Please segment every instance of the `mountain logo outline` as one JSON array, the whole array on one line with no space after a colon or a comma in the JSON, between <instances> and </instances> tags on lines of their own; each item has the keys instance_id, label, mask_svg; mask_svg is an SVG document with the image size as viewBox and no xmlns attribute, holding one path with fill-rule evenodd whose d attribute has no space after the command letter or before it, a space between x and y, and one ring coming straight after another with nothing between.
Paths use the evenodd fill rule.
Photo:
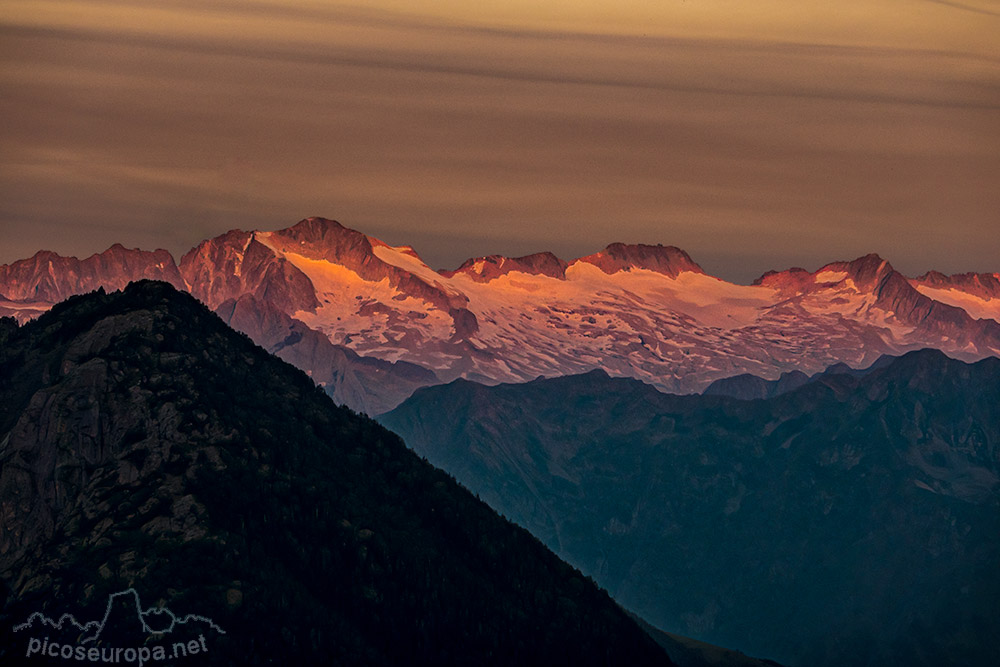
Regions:
<instances>
[{"instance_id":1,"label":"mountain logo outline","mask_svg":"<svg viewBox=\"0 0 1000 667\"><path fill-rule=\"evenodd\" d=\"M81 624L72 613L63 613L57 621L40 612L33 612L25 622L13 627L15 633L32 627L36 619L44 627L62 630L66 621L83 633L94 632L89 636L85 636L80 640L80 644L96 641L103 630L110 616L116 597L131 596L135 606L135 611L144 631L150 634L169 634L179 625L184 625L193 621L203 622L220 634L227 633L210 618L195 614L188 614L180 618L167 607L149 607L143 612L138 592L132 587L109 596L104 614L100 621L91 621ZM171 620L167 629L153 629L147 622L147 617L161 617L165 615Z\"/></svg>"}]
</instances>

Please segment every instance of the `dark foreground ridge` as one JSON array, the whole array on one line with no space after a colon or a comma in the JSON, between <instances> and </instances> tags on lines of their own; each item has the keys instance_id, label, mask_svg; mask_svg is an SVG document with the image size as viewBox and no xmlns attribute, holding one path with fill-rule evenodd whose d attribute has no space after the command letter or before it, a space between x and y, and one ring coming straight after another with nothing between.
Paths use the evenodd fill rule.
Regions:
<instances>
[{"instance_id":1,"label":"dark foreground ridge","mask_svg":"<svg viewBox=\"0 0 1000 667\"><path fill-rule=\"evenodd\" d=\"M140 281L120 292L73 297L26 326L0 325L0 664L47 664L38 654L26 659L32 639L72 644L94 636L96 628L54 630L43 622L69 612L82 624L107 618L88 648L170 646L182 639L193 653L168 664L519 665L670 665L662 650L603 592L523 530L508 523L376 423L337 406L306 375L263 351L190 297L163 283ZM172 616L188 619L166 634Z\"/></svg>"}]
</instances>

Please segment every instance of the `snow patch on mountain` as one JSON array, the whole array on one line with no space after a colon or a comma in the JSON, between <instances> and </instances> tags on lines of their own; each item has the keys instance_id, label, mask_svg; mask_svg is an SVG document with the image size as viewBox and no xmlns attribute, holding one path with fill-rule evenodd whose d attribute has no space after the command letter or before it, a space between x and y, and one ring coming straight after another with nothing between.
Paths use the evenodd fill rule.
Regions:
<instances>
[{"instance_id":1,"label":"snow patch on mountain","mask_svg":"<svg viewBox=\"0 0 1000 667\"><path fill-rule=\"evenodd\" d=\"M181 259L179 275L167 255L115 249L87 261L94 285L114 286L151 273L171 275L212 308L237 312L252 336L280 346L306 370L328 356L316 339L365 357L420 365L444 382L461 376L490 384L604 369L609 375L633 377L669 391L694 393L718 378L747 373L774 380L784 371L817 372L839 361L855 366L873 363L879 356L932 346L970 360L997 353L1000 342L1000 285L995 274L927 275L911 282L877 254L827 265L815 272L797 268L766 273L752 285L736 285L708 275L682 250L669 246L612 244L598 253L568 262L546 252L514 258L492 255L470 259L454 271L435 271L409 246L393 246L323 218L308 218L287 229L271 232L233 231L200 244ZM55 299L37 297L77 289L80 262L42 253L0 271L0 314L11 313L23 321L48 307Z\"/></svg>"},{"instance_id":2,"label":"snow patch on mountain","mask_svg":"<svg viewBox=\"0 0 1000 667\"><path fill-rule=\"evenodd\" d=\"M848 273L845 271L822 270L816 273L815 278L815 283L838 283L848 277Z\"/></svg>"},{"instance_id":3,"label":"snow patch on mountain","mask_svg":"<svg viewBox=\"0 0 1000 667\"><path fill-rule=\"evenodd\" d=\"M955 287L947 288L933 287L921 284L916 284L915 289L933 300L963 309L972 317L976 319L990 319L1000 322L1000 298L986 298L971 294Z\"/></svg>"}]
</instances>

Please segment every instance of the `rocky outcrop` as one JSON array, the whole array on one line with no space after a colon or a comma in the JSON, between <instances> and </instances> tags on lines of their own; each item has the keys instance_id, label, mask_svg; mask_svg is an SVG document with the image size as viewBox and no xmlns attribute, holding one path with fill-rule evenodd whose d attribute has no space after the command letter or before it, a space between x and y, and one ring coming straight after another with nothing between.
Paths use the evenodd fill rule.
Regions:
<instances>
[{"instance_id":1,"label":"rocky outcrop","mask_svg":"<svg viewBox=\"0 0 1000 667\"><path fill-rule=\"evenodd\" d=\"M628 271L634 268L654 271L675 279L682 272L704 273L701 267L695 263L685 251L673 246L613 243L600 252L577 259L572 263L581 262L593 264L609 275L622 271Z\"/></svg>"},{"instance_id":2,"label":"rocky outcrop","mask_svg":"<svg viewBox=\"0 0 1000 667\"><path fill-rule=\"evenodd\" d=\"M442 276L450 278L460 274L466 275L477 282L486 283L512 272L518 272L534 275L543 275L558 279L565 279L565 273L568 263L548 252L542 252L520 257L510 258L499 255L491 255L467 260L457 269L453 271L441 271Z\"/></svg>"},{"instance_id":3,"label":"rocky outcrop","mask_svg":"<svg viewBox=\"0 0 1000 667\"><path fill-rule=\"evenodd\" d=\"M315 309L318 305L314 287L308 277L293 265L256 240L254 233L233 230L217 238L203 242L182 257L180 269L192 294L212 309L218 308L223 302L249 294L254 296L260 301L279 305L283 311L290 312Z\"/></svg>"},{"instance_id":4,"label":"rocky outcrop","mask_svg":"<svg viewBox=\"0 0 1000 667\"><path fill-rule=\"evenodd\" d=\"M31 258L0 266L0 297L13 301L46 302L50 304L103 287L110 290L120 289L133 280L152 279L165 281L182 290L185 284L170 253L165 250L147 251L126 248L116 243L107 250L82 260L72 257L64 257L49 251L40 251Z\"/></svg>"},{"instance_id":5,"label":"rocky outcrop","mask_svg":"<svg viewBox=\"0 0 1000 667\"><path fill-rule=\"evenodd\" d=\"M816 282L815 274L799 267L795 267L782 271L768 271L754 281L751 285L767 287L777 290L784 296L790 296L807 290Z\"/></svg>"},{"instance_id":6,"label":"rocky outcrop","mask_svg":"<svg viewBox=\"0 0 1000 667\"><path fill-rule=\"evenodd\" d=\"M987 300L1000 299L1000 273L967 273L948 275L935 271L931 271L912 280L912 284L943 289L954 289Z\"/></svg>"}]
</instances>

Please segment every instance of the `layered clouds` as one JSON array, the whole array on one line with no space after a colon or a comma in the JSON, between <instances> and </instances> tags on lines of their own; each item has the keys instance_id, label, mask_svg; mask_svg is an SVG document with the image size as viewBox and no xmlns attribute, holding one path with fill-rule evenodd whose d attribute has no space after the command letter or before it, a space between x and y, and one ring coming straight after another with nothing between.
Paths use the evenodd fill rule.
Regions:
<instances>
[{"instance_id":1,"label":"layered clouds","mask_svg":"<svg viewBox=\"0 0 1000 667\"><path fill-rule=\"evenodd\" d=\"M116 243L183 251L199 240L230 228L279 228L308 215L327 215L390 242L413 244L432 265L452 268L468 256L490 253L521 254L547 249L567 257L586 254L616 240L684 246L710 273L745 282L766 269L881 252L903 271L997 270L1000 163L1000 50L989 37L1000 33L999 2L884 1L838 3L729 2L722 0L650 3L498 3L487 11L456 2L398 3L132 2L0 1L0 221L4 231L0 262L9 262L43 247L82 256Z\"/></svg>"}]
</instances>

